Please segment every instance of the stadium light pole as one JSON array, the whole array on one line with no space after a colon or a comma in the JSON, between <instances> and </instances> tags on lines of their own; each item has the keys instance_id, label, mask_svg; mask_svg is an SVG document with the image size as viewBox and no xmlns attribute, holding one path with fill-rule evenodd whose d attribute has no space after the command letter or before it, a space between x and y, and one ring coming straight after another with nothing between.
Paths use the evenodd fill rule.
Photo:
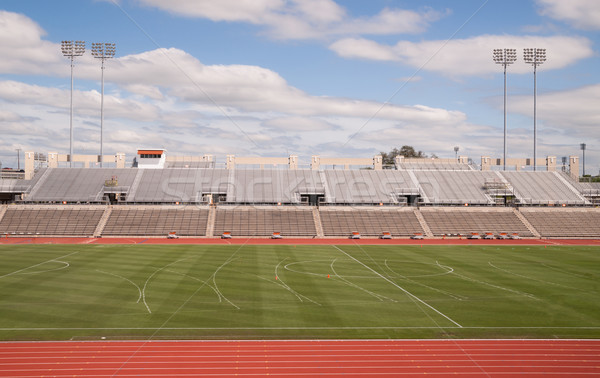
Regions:
<instances>
[{"instance_id":1,"label":"stadium light pole","mask_svg":"<svg viewBox=\"0 0 600 378\"><path fill-rule=\"evenodd\" d=\"M534 171L536 171L536 150L537 130L536 121L537 111L536 107L537 97L537 77L536 73L537 69L537 66L543 64L546 60L546 48L524 48L524 61L529 64L532 64L534 69L534 119L534 131L533 140L534 144L533 155L533 159Z\"/></svg>"},{"instance_id":2,"label":"stadium light pole","mask_svg":"<svg viewBox=\"0 0 600 378\"><path fill-rule=\"evenodd\" d=\"M104 114L103 109L104 105L104 72L105 66L104 64L106 59L114 58L115 52L115 43L92 43L92 55L96 58L101 59L101 103L100 144L100 167L103 167L103 128Z\"/></svg>"},{"instance_id":3,"label":"stadium light pole","mask_svg":"<svg viewBox=\"0 0 600 378\"><path fill-rule=\"evenodd\" d=\"M455 159L457 163L458 161L458 155L457 155L459 150L459 146L455 146L454 148L455 154Z\"/></svg>"},{"instance_id":4,"label":"stadium light pole","mask_svg":"<svg viewBox=\"0 0 600 378\"><path fill-rule=\"evenodd\" d=\"M62 41L61 45L61 49L64 56L70 59L71 63L71 89L70 112L70 155L69 157L70 167L72 167L73 153L73 82L74 60L75 57L84 55L85 49L85 41Z\"/></svg>"},{"instance_id":5,"label":"stadium light pole","mask_svg":"<svg viewBox=\"0 0 600 378\"><path fill-rule=\"evenodd\" d=\"M516 49L493 49L493 59L496 64L501 64L504 69L504 125L503 162L503 170L506 170L507 141L507 74L507 66L515 62L517 57Z\"/></svg>"},{"instance_id":6,"label":"stadium light pole","mask_svg":"<svg viewBox=\"0 0 600 378\"><path fill-rule=\"evenodd\" d=\"M20 155L21 149L19 148L16 149L17 153L18 169L20 172Z\"/></svg>"},{"instance_id":7,"label":"stadium light pole","mask_svg":"<svg viewBox=\"0 0 600 378\"><path fill-rule=\"evenodd\" d=\"M583 175L581 176L585 176L585 155L586 145L585 143L581 143L580 146L581 149L583 154L582 160L583 168Z\"/></svg>"}]
</instances>

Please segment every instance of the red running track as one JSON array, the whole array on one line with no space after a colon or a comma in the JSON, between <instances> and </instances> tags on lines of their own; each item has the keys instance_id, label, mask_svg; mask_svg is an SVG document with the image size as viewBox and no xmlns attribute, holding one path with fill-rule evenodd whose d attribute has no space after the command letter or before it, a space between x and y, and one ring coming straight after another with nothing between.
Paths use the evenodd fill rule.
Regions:
<instances>
[{"instance_id":1,"label":"red running track","mask_svg":"<svg viewBox=\"0 0 600 378\"><path fill-rule=\"evenodd\" d=\"M108 377L149 376L153 377L228 376L294 376L298 377L331 376L355 377L362 376L445 376L450 375L476 377L555 376L600 376L600 340L316 340L312 341L107 341L85 342L12 342L0 343L0 377Z\"/></svg>"},{"instance_id":2,"label":"red running track","mask_svg":"<svg viewBox=\"0 0 600 378\"><path fill-rule=\"evenodd\" d=\"M114 237L98 238L76 237L14 237L0 237L0 245L5 244L115 244L198 244L225 245L229 244L240 245L422 245L533 245L577 245L600 246L600 239L540 239L500 240L475 240L451 238L445 239L426 239L422 240L398 239L385 240L373 238L356 239L320 238L313 239L305 238L288 238L280 239L239 237L232 239L208 238L192 238L186 237L178 239L168 239L164 237Z\"/></svg>"}]
</instances>

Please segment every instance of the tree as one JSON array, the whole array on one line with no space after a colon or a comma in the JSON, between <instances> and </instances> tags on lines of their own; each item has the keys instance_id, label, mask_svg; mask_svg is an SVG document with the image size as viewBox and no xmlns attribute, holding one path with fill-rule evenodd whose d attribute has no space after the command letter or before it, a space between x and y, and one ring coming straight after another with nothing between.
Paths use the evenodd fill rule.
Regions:
<instances>
[{"instance_id":1,"label":"tree","mask_svg":"<svg viewBox=\"0 0 600 378\"><path fill-rule=\"evenodd\" d=\"M400 148L393 148L389 153L381 152L382 160L383 165L393 165L396 156L403 156L406 158L427 158L427 155L421 151L415 151L414 147L405 145ZM431 155L434 157L436 155Z\"/></svg>"}]
</instances>

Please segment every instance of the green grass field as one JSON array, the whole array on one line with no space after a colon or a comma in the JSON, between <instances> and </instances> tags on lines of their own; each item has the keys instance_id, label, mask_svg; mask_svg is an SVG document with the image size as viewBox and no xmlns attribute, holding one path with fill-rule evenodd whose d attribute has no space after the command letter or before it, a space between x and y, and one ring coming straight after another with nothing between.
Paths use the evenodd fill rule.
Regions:
<instances>
[{"instance_id":1,"label":"green grass field","mask_svg":"<svg viewBox=\"0 0 600 378\"><path fill-rule=\"evenodd\" d=\"M427 246L230 246L193 245L13 245L0 247L0 340L127 339L326 338L600 338L600 251L599 247Z\"/></svg>"}]
</instances>

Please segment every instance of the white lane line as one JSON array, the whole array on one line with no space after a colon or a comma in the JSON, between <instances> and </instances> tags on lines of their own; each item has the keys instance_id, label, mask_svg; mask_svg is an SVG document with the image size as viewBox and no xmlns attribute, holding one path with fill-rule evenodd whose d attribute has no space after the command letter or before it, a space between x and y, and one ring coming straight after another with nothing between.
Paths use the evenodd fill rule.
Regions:
<instances>
[{"instance_id":1,"label":"white lane line","mask_svg":"<svg viewBox=\"0 0 600 378\"><path fill-rule=\"evenodd\" d=\"M458 323L452 319L435 308L408 291L391 280L363 263L333 244L334 249L335 248L353 260L374 273L402 291L410 297L416 300L432 310L460 328L463 327Z\"/></svg>"}]
</instances>

